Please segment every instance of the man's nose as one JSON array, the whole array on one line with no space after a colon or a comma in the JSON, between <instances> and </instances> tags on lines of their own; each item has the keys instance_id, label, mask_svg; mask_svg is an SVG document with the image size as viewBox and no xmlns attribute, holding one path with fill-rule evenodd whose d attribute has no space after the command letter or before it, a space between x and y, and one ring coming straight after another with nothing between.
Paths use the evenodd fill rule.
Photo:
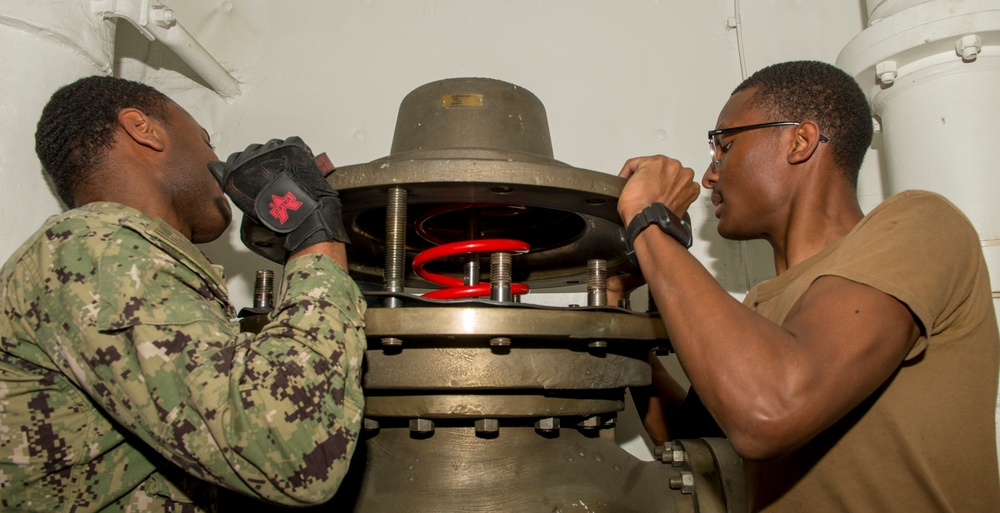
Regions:
<instances>
[{"instance_id":1,"label":"man's nose","mask_svg":"<svg viewBox=\"0 0 1000 513\"><path fill-rule=\"evenodd\" d=\"M710 162L702 178L701 184L704 188L709 189L714 189L714 186L717 180L717 176L718 174L715 168L714 163Z\"/></svg>"}]
</instances>

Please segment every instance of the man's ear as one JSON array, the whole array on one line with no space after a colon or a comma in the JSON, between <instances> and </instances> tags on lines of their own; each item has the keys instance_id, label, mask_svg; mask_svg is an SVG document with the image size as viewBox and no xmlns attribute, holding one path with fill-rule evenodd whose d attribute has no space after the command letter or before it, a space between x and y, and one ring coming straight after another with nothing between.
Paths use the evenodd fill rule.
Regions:
<instances>
[{"instance_id":1,"label":"man's ear","mask_svg":"<svg viewBox=\"0 0 1000 513\"><path fill-rule=\"evenodd\" d=\"M132 140L141 145L157 151L163 151L164 145L162 123L150 117L138 109L132 108L125 108L118 112L117 119L119 124L125 132Z\"/></svg>"},{"instance_id":2,"label":"man's ear","mask_svg":"<svg viewBox=\"0 0 1000 513\"><path fill-rule=\"evenodd\" d=\"M788 164L799 164L808 160L811 158L819 146L822 138L826 138L820 134L819 128L813 121L804 121L797 127L795 134L794 145L788 155Z\"/></svg>"}]
</instances>

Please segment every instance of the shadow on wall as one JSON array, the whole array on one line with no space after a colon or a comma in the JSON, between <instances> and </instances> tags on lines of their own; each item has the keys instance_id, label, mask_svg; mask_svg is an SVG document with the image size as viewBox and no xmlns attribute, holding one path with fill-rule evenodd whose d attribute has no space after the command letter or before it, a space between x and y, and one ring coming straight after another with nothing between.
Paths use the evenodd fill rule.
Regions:
<instances>
[{"instance_id":1,"label":"shadow on wall","mask_svg":"<svg viewBox=\"0 0 1000 513\"><path fill-rule=\"evenodd\" d=\"M114 52L114 76L142 82L147 68L168 70L179 74L208 90L212 90L211 86L196 72L170 49L159 41L150 41L144 36L130 23L121 19L117 19Z\"/></svg>"},{"instance_id":2,"label":"shadow on wall","mask_svg":"<svg viewBox=\"0 0 1000 513\"><path fill-rule=\"evenodd\" d=\"M705 198L699 198L689 210L704 209L703 220L696 228L695 244L702 245L708 249L701 256L702 262L726 291L740 299L755 285L775 276L773 255L770 245L765 241L760 240L746 241L735 241L724 239L718 232L718 222L714 214L714 206Z\"/></svg>"}]
</instances>

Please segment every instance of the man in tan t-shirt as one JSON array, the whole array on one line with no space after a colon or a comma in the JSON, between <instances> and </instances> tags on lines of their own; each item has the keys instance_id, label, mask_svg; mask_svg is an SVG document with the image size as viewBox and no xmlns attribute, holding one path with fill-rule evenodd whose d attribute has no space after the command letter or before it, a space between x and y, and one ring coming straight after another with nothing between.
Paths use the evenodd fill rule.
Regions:
<instances>
[{"instance_id":1,"label":"man in tan t-shirt","mask_svg":"<svg viewBox=\"0 0 1000 513\"><path fill-rule=\"evenodd\" d=\"M630 247L666 325L674 349L692 385L690 393L677 385L661 366L654 365L654 389L644 421L654 441L712 434L691 425L705 410L746 461L753 511L821 512L864 511L998 511L1000 499L994 420L1000 341L986 266L975 229L955 206L933 192L909 191L891 197L865 216L856 199L857 174L873 135L868 104L856 81L833 66L817 62L789 62L770 66L754 74L734 91L709 135L713 158L701 181L711 191L720 235L733 240L764 239L772 246L777 277L752 289L741 306L686 249L691 229L679 219L700 193L692 170L665 156L630 158L619 175L628 179L618 204Z\"/></svg>"}]
</instances>

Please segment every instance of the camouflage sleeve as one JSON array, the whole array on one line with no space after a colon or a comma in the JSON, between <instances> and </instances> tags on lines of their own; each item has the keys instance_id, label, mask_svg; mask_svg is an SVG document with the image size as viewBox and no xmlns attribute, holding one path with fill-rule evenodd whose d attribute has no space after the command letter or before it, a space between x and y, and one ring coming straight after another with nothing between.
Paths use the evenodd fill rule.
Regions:
<instances>
[{"instance_id":1,"label":"camouflage sleeve","mask_svg":"<svg viewBox=\"0 0 1000 513\"><path fill-rule=\"evenodd\" d=\"M364 399L361 387L361 368L365 347L362 322L365 305L356 286L341 267L328 257L309 255L294 259L286 266L279 302L268 325L249 343L238 389L240 414L232 432L242 450L241 459L260 467L269 483L248 483L256 493L273 500L279 498L270 494L269 489L289 497L281 502L306 504L326 501L331 497L347 471L357 440L363 413Z\"/></svg>"},{"instance_id":2,"label":"camouflage sleeve","mask_svg":"<svg viewBox=\"0 0 1000 513\"><path fill-rule=\"evenodd\" d=\"M365 305L356 286L343 269L327 256L297 257L286 268L279 302L270 323L257 335L238 333L238 324L225 315L232 311L226 299L215 295L197 270L180 264L173 253L152 245L135 232L122 228L101 254L96 274L99 308L81 311L93 321L93 329L83 330L80 339L64 346L67 369L104 411L180 468L197 477L273 502L291 505L324 503L337 491L356 445L363 408L360 374L365 342L362 322Z\"/></svg>"}]
</instances>

